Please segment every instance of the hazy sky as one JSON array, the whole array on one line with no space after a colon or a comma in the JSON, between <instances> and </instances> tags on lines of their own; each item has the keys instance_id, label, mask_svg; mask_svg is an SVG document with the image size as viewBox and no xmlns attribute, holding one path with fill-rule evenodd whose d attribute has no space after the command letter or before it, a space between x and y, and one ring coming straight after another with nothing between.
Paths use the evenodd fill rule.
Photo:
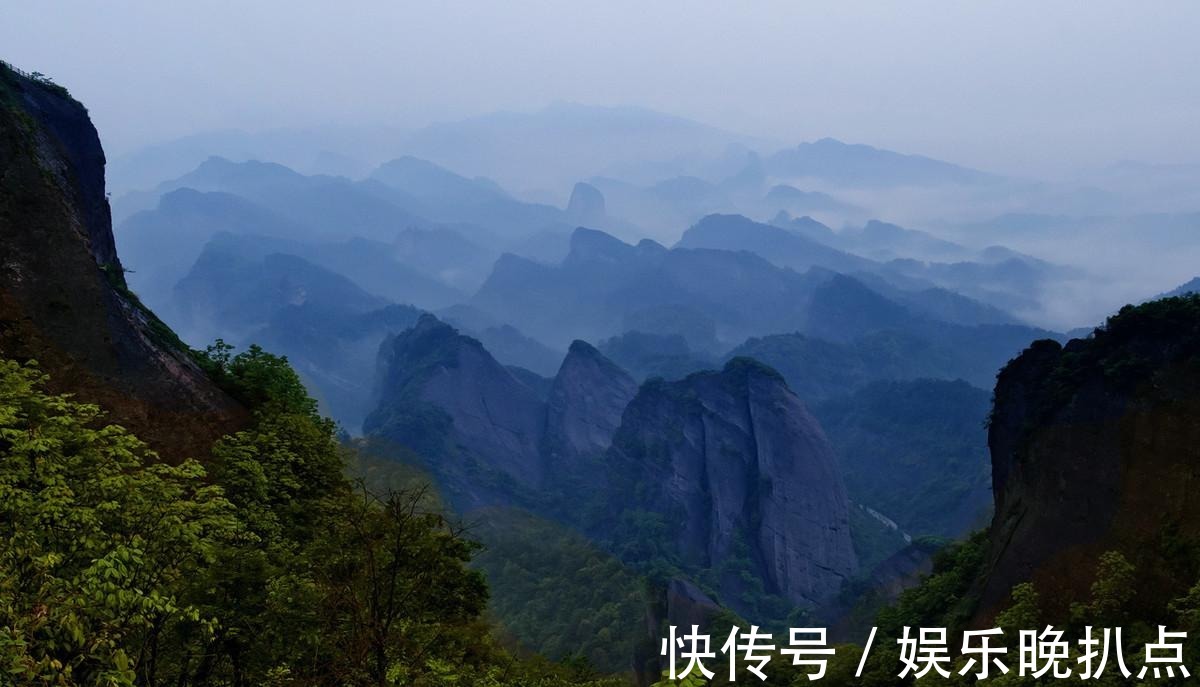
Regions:
<instances>
[{"instance_id":1,"label":"hazy sky","mask_svg":"<svg viewBox=\"0 0 1200 687\"><path fill-rule=\"evenodd\" d=\"M499 109L534 109L557 99L604 105L640 105L694 118L732 130L794 142L828 136L926 154L1001 172L1051 176L1124 158L1158 162L1200 162L1200 2L1013 2L669 2L656 0L452 2L72 2L7 0L0 14L0 58L52 76L88 105L112 155L187 133L223 128L261 129L337 124L412 126Z\"/></svg>"}]
</instances>

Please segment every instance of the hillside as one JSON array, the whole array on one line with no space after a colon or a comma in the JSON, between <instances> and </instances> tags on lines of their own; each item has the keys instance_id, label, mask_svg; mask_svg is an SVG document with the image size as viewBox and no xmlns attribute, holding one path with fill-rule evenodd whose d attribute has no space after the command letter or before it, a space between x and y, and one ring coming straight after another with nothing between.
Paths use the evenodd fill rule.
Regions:
<instances>
[{"instance_id":1,"label":"hillside","mask_svg":"<svg viewBox=\"0 0 1200 687\"><path fill-rule=\"evenodd\" d=\"M104 405L118 422L135 431L164 455L176 460L205 453L214 440L245 422L244 408L209 381L177 337L128 289L113 237L108 203L104 189L104 152L85 108L62 88L26 78L0 64L0 188L0 240L5 248L0 263L0 353L13 360L36 360L51 377L51 390L76 394L79 399Z\"/></svg>"},{"instance_id":2,"label":"hillside","mask_svg":"<svg viewBox=\"0 0 1200 687\"><path fill-rule=\"evenodd\" d=\"M961 537L985 524L991 504L990 472L984 424L990 404L989 393L961 381L920 379L909 381L874 382L853 393L814 405L813 414L819 419L839 457L849 497L874 509L896 522L902 530L912 536Z\"/></svg>"},{"instance_id":3,"label":"hillside","mask_svg":"<svg viewBox=\"0 0 1200 687\"><path fill-rule=\"evenodd\" d=\"M995 505L987 555L987 573L980 588L980 613L986 617L1005 604L1013 585L1031 580L1046 601L1048 613L1063 614L1069 601L1086 601L1093 576L1080 571L1094 571L1103 553L1116 552L1128 559L1139 578L1137 594L1126 611L1131 619L1163 619L1171 600L1188 592L1199 572L1193 552L1200 546L1200 502L1189 487L1200 459L1197 449L1200 439L1200 298L1192 295L1125 307L1089 338L1073 340L1065 346L1049 341L1037 342L1000 372L989 430Z\"/></svg>"},{"instance_id":4,"label":"hillside","mask_svg":"<svg viewBox=\"0 0 1200 687\"><path fill-rule=\"evenodd\" d=\"M364 425L369 437L411 447L461 513L477 513L481 507L523 507L582 532L663 589L673 580L695 580L719 603L762 622L780 623L794 608L820 608L858 568L846 496L834 455L820 427L777 372L747 359L732 360L720 371L693 374L675 383L652 379L641 385L595 348L581 340L573 343L544 397L528 376L499 364L479 342L424 314L413 328L387 340L381 350L380 404Z\"/></svg>"},{"instance_id":5,"label":"hillside","mask_svg":"<svg viewBox=\"0 0 1200 687\"><path fill-rule=\"evenodd\" d=\"M445 513L431 490L400 477L365 445L340 445L335 423L323 417L288 362L255 346L236 354L228 344L192 352L128 291L113 243L103 179L103 154L85 110L57 86L17 74L0 62L0 226L5 249L0 267L0 485L0 660L6 685L110 686L477 684L506 687L626 684L622 678L602 678L591 667L517 658L499 645L500 632L485 616L489 594L482 574L468 565L479 548ZM616 627L636 617L637 591L610 574L607 582L627 593L628 604L610 620ZM581 560L592 554L564 539L563 554ZM372 480L370 489L346 476L350 470ZM596 649L612 671L620 660Z\"/></svg>"}]
</instances>

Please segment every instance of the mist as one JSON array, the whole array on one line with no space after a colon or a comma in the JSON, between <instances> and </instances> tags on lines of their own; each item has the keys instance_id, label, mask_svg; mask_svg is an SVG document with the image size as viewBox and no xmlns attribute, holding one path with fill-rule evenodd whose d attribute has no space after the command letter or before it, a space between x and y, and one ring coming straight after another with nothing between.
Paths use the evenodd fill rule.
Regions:
<instances>
[{"instance_id":1,"label":"mist","mask_svg":"<svg viewBox=\"0 0 1200 687\"><path fill-rule=\"evenodd\" d=\"M15 514L16 551L0 556L0 579L38 572L32 593L0 584L0 660L33 682L126 678L130 684L443 684L639 687L674 682L676 629L749 625L734 648L801 622L837 650L863 648L828 667L833 683L896 681L891 652L867 654L914 624L941 623L946 637L994 622L1013 637L1015 617L1077 629L1085 611L1165 641L1162 611L1188 629L1195 605L1200 504L1179 489L1194 471L1200 365L1200 5L1194 2L748 3L684 2L219 2L21 3L0 15L0 423L0 462L0 513ZM42 527L49 516L85 523L83 534Z\"/></svg>"},{"instance_id":2,"label":"mist","mask_svg":"<svg viewBox=\"0 0 1200 687\"><path fill-rule=\"evenodd\" d=\"M1190 126L1200 118L1200 48L1193 38L1200 10L1193 2L1168 2L1150 8L1118 2L988 2L949 6L933 2L864 6L835 3L763 2L750 7L720 3L557 3L522 0L510 3L367 3L348 8L308 2L167 4L157 3L21 3L6 8L0 36L8 61L50 75L88 103L110 154L116 156L165 140L211 130L383 126L407 129L499 110L529 111L559 100L601 105L636 105L688 117L729 130L792 144L825 136L924 154L1010 175L1056 178L1125 159L1158 162L1196 161L1200 151Z\"/></svg>"},{"instance_id":3,"label":"mist","mask_svg":"<svg viewBox=\"0 0 1200 687\"><path fill-rule=\"evenodd\" d=\"M305 228L311 241L390 240L393 226L359 226L344 213L370 214L389 160L418 160L423 174L475 186L452 198L385 199L404 208L393 222L443 225L470 238L470 258L438 261L443 292L418 305L444 307L447 298L466 302L492 271L491 261L505 251L556 265L568 252L567 231L576 223L600 229L632 245L645 238L670 247L707 215L724 212L775 225L806 215L830 228L823 242L881 263L873 268L960 292L1006 310L1022 322L1059 331L1095 324L1121 306L1171 289L1192 277L1200 252L1193 238L1200 206L1200 145L1191 130L1200 117L1200 49L1191 36L1200 8L1184 1L1146 9L1122 3L977 3L952 7L924 2L900 7L768 2L750 8L717 3L518 3L371 4L333 10L319 3L206 3L202 6L73 3L9 8L0 33L8 62L49 76L87 104L105 145L118 242L129 241L136 214L155 210L167 192L181 188L246 196L270 209L279 201L212 174L241 174L238 166L204 166L209 159L276 163L320 186L328 175L361 187L319 209L329 224ZM979 256L996 245L1018 254L1039 276L1025 285ZM924 237L903 247L871 244L862 228L875 219ZM579 183L598 191L599 208L572 210ZM168 293L196 255L188 252L155 290ZM486 205L494 187L507 199L504 211ZM918 269L892 260L930 261ZM993 271L964 279L962 270Z\"/></svg>"}]
</instances>

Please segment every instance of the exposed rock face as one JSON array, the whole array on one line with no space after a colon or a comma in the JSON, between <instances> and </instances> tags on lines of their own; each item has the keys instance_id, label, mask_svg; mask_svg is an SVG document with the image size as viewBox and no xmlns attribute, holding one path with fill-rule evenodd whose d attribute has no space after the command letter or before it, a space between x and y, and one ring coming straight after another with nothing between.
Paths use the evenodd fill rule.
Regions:
<instances>
[{"instance_id":1,"label":"exposed rock face","mask_svg":"<svg viewBox=\"0 0 1200 687\"><path fill-rule=\"evenodd\" d=\"M412 328L386 340L380 350L380 405L367 419L363 428L424 451L428 458L449 458L453 467L466 472L474 463L506 475L520 484L535 486L541 483L542 474L539 447L546 414L537 393L522 383L485 351L483 345L430 315L422 315ZM427 446L435 435L442 437L445 446Z\"/></svg>"},{"instance_id":2,"label":"exposed rock face","mask_svg":"<svg viewBox=\"0 0 1200 687\"><path fill-rule=\"evenodd\" d=\"M567 212L567 220L581 226L596 226L604 222L607 216L604 196L596 187L584 182L578 182L574 187L568 203Z\"/></svg>"},{"instance_id":3,"label":"exposed rock face","mask_svg":"<svg viewBox=\"0 0 1200 687\"><path fill-rule=\"evenodd\" d=\"M820 427L775 371L747 359L734 359L721 372L699 373L677 382L648 381L627 409L610 451L614 494L641 501L631 505L664 515L681 558L688 565L714 569L733 558L749 556L750 571L728 570L719 581L723 599L738 599L743 571L762 579L765 589L800 604L815 604L829 599L858 568L850 537L847 499L832 451Z\"/></svg>"},{"instance_id":4,"label":"exposed rock face","mask_svg":"<svg viewBox=\"0 0 1200 687\"><path fill-rule=\"evenodd\" d=\"M441 463L434 466L459 504L479 505L495 499L482 484L484 475L475 473L482 468L525 487L538 487L544 478L539 448L545 422L545 408L538 394L488 354L477 340L464 336L431 315L424 314L412 329L385 340L380 350L380 404L364 423L364 431L410 446L430 460Z\"/></svg>"},{"instance_id":5,"label":"exposed rock face","mask_svg":"<svg viewBox=\"0 0 1200 687\"><path fill-rule=\"evenodd\" d=\"M637 393L638 385L628 374L586 342L577 340L571 346L551 386L547 403L546 434L543 443L548 466L556 472L562 473L581 470L585 463L602 457L610 446L613 435L619 426L624 409Z\"/></svg>"},{"instance_id":6,"label":"exposed rock face","mask_svg":"<svg viewBox=\"0 0 1200 687\"><path fill-rule=\"evenodd\" d=\"M1135 599L1137 617L1162 619L1167 602L1196 582L1192 552L1200 542L1200 492L1194 486L1200 478L1200 343L1200 297L1192 296L1128 307L1087 340L1073 340L1064 347L1053 341L1038 341L999 373L989 434L995 504L986 571L981 583L978 620L985 623L1006 604L1013 585L1032 580L1051 614L1065 614L1070 601L1087 599L1100 553L1116 549L1137 567L1139 586Z\"/></svg>"},{"instance_id":7,"label":"exposed rock face","mask_svg":"<svg viewBox=\"0 0 1200 687\"><path fill-rule=\"evenodd\" d=\"M110 211L104 190L104 153L84 107L59 88L27 79L0 65L0 273L0 354L17 360L35 359L51 377L51 388L106 407L112 420L126 426L171 460L206 454L213 440L237 427L245 411L206 378L171 331L128 292L112 235Z\"/></svg>"},{"instance_id":8,"label":"exposed rock face","mask_svg":"<svg viewBox=\"0 0 1200 687\"><path fill-rule=\"evenodd\" d=\"M363 425L366 433L393 440L413 448L426 459L461 509L520 500L525 496L577 486L596 489L603 480L602 462L625 407L637 392L637 382L586 342L575 341L547 390L536 382L546 382L530 372L501 365L478 341L426 314L409 330L383 341L379 358L379 405Z\"/></svg>"},{"instance_id":9,"label":"exposed rock face","mask_svg":"<svg viewBox=\"0 0 1200 687\"><path fill-rule=\"evenodd\" d=\"M650 381L639 389L631 377L586 342L573 343L543 402L537 392L492 358L479 342L424 314L413 328L385 342L380 353L381 402L364 427L367 433L407 445L423 455L459 509L515 502L579 518L581 507L598 497L613 518L630 511L652 512L665 519L667 540L655 543L673 551L685 570L718 570L720 597L735 608L750 584L804 606L827 602L858 567L849 532L848 502L833 453L818 424L775 371L747 359L732 360L722 372L698 373L678 382ZM582 522L602 540L613 534L612 523ZM567 495L572 500L561 513L552 495ZM624 543L638 539L637 533L615 534Z\"/></svg>"}]
</instances>

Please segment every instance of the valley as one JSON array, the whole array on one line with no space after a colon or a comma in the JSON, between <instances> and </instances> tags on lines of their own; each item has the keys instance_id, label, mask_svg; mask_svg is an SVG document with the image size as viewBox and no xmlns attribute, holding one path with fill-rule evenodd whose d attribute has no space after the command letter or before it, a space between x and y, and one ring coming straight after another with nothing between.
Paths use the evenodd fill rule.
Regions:
<instances>
[{"instance_id":1,"label":"valley","mask_svg":"<svg viewBox=\"0 0 1200 687\"><path fill-rule=\"evenodd\" d=\"M793 627L825 627L844 658L826 678L833 684L895 684L896 641L908 627L946 626L953 636L990 625L1124 623L1141 647L1165 621L1197 630L1200 520L1191 486L1197 462L1200 250L1188 168L1140 171L1141 186L1124 166L1083 182L1039 181L829 137L784 144L645 109L569 104L444 121L354 146L350 135L223 132L165 141L109 160L86 108L54 81L0 65L0 671L27 685L671 685L659 643L668 626L759 627L783 637ZM852 670L877 630L885 648ZM807 684L785 665L771 684Z\"/></svg>"}]
</instances>

